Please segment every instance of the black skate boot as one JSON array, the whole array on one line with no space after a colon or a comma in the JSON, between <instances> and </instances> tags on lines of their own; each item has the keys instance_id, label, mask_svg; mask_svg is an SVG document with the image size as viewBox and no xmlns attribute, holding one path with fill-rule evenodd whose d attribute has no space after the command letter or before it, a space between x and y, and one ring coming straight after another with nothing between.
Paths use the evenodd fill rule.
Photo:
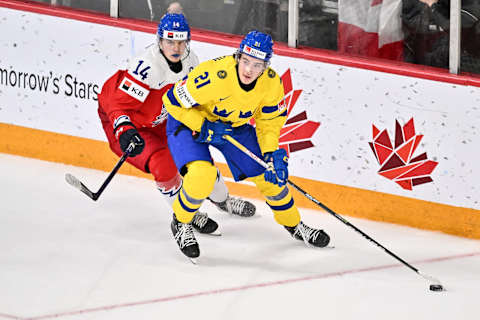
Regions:
<instances>
[{"instance_id":1,"label":"black skate boot","mask_svg":"<svg viewBox=\"0 0 480 320\"><path fill-rule=\"evenodd\" d=\"M190 258L195 258L199 257L200 253L198 242L197 242L193 232L192 226L189 222L188 224L179 222L176 218L175 214L173 214L173 219L171 223L171 228L174 238L183 254Z\"/></svg>"},{"instance_id":2,"label":"black skate boot","mask_svg":"<svg viewBox=\"0 0 480 320\"><path fill-rule=\"evenodd\" d=\"M211 202L217 206L221 211L227 212L231 214L236 215L243 217L249 217L254 215L256 211L256 207L251 203L247 201L241 199L228 196L224 202L215 202L211 200Z\"/></svg>"},{"instance_id":3,"label":"black skate boot","mask_svg":"<svg viewBox=\"0 0 480 320\"><path fill-rule=\"evenodd\" d=\"M301 221L298 225L294 227L285 226L286 230L297 240L302 240L308 245L312 245L316 247L326 247L329 243L330 239L329 235L322 230L312 228L306 225Z\"/></svg>"},{"instance_id":4,"label":"black skate boot","mask_svg":"<svg viewBox=\"0 0 480 320\"><path fill-rule=\"evenodd\" d=\"M218 226L218 224L212 219L208 217L207 213L202 213L204 212L197 211L193 218L191 223L195 230L199 232L199 233L208 234L212 234L217 230ZM218 235L220 234L216 234L214 235Z\"/></svg>"}]
</instances>

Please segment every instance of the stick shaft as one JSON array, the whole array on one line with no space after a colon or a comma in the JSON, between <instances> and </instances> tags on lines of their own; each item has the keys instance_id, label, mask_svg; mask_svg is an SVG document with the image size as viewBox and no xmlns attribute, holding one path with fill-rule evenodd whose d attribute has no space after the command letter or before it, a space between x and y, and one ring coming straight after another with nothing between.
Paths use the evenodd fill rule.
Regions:
<instances>
[{"instance_id":1,"label":"stick shaft","mask_svg":"<svg viewBox=\"0 0 480 320\"><path fill-rule=\"evenodd\" d=\"M130 149L129 151L130 145L129 147L119 160L108 176L103 183L97 192L93 194L94 198L91 198L95 201L98 199L105 189L121 167L128 157L131 151Z\"/></svg>"},{"instance_id":2,"label":"stick shaft","mask_svg":"<svg viewBox=\"0 0 480 320\"><path fill-rule=\"evenodd\" d=\"M408 263L388 249L375 240L344 218L332 210L294 183L289 179L286 181L294 188L307 198L316 204L342 222L362 235L363 237L372 242L382 249L388 254L412 270L422 276L417 269ZM261 159L248 149L232 137L228 135L225 135L224 138L265 168L267 168L267 164Z\"/></svg>"},{"instance_id":3,"label":"stick shaft","mask_svg":"<svg viewBox=\"0 0 480 320\"><path fill-rule=\"evenodd\" d=\"M94 201L96 201L100 196L126 160L135 147L135 143L131 143L118 161L117 163L105 180L97 192L93 192L87 187L79 180L75 177L70 174L66 174L65 178L68 183L81 191Z\"/></svg>"}]
</instances>

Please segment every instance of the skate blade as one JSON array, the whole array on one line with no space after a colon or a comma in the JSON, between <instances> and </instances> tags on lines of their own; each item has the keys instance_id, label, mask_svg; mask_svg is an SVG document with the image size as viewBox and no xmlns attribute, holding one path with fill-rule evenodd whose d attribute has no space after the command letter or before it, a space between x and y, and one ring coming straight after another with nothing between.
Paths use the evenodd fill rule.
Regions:
<instances>
[{"instance_id":1,"label":"skate blade","mask_svg":"<svg viewBox=\"0 0 480 320\"><path fill-rule=\"evenodd\" d=\"M189 258L187 257L190 261L192 264L197 265L198 261L198 258Z\"/></svg>"},{"instance_id":2,"label":"skate blade","mask_svg":"<svg viewBox=\"0 0 480 320\"><path fill-rule=\"evenodd\" d=\"M325 246L327 247L318 248L314 247L314 248L319 249L335 249L335 246Z\"/></svg>"},{"instance_id":3,"label":"skate blade","mask_svg":"<svg viewBox=\"0 0 480 320\"><path fill-rule=\"evenodd\" d=\"M316 250L322 250L335 249L335 246L330 246L328 245L324 247L316 247L312 245L307 246L309 247Z\"/></svg>"},{"instance_id":4,"label":"skate blade","mask_svg":"<svg viewBox=\"0 0 480 320\"><path fill-rule=\"evenodd\" d=\"M334 248L336 247L332 245L328 245L324 247L317 247L309 243L305 242L304 242L307 247L310 248L317 250L335 249Z\"/></svg>"},{"instance_id":5,"label":"skate blade","mask_svg":"<svg viewBox=\"0 0 480 320\"><path fill-rule=\"evenodd\" d=\"M222 236L222 233L218 232L219 231L215 231L211 233L201 233L197 231L197 234L204 236Z\"/></svg>"}]
</instances>

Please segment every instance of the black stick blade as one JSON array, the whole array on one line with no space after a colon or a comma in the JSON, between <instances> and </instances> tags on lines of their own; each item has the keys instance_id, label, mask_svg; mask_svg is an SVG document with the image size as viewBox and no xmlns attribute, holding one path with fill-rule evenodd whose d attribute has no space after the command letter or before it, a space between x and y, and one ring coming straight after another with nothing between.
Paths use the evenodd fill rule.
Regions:
<instances>
[{"instance_id":1,"label":"black stick blade","mask_svg":"<svg viewBox=\"0 0 480 320\"><path fill-rule=\"evenodd\" d=\"M444 291L444 289L442 285L440 284L431 284L429 287L430 290L433 291Z\"/></svg>"}]
</instances>

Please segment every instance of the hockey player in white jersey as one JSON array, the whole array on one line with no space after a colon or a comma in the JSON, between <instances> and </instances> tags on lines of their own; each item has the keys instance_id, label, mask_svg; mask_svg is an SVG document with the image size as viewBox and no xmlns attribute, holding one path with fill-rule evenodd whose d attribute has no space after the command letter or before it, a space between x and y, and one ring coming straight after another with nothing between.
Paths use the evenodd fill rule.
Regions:
<instances>
[{"instance_id":1,"label":"hockey player in white jersey","mask_svg":"<svg viewBox=\"0 0 480 320\"><path fill-rule=\"evenodd\" d=\"M136 145L127 161L140 170L153 175L158 189L165 197L171 206L182 185L182 178L177 169L168 149L165 127L167 113L162 101L162 96L174 83L187 75L198 63L198 57L189 49L189 42L191 38L190 28L183 14L173 13L167 13L161 20L158 26L157 37L157 43L149 47L143 52L132 60L127 70L119 70L105 82L98 99L99 105L98 112L111 149L116 155L121 156L132 142ZM222 211L241 216L252 216L255 212L255 206L251 203L238 198L230 197L222 176L218 170L214 191L208 197ZM198 212L192 226L201 233L213 233L219 226L206 213Z\"/></svg>"}]
</instances>

